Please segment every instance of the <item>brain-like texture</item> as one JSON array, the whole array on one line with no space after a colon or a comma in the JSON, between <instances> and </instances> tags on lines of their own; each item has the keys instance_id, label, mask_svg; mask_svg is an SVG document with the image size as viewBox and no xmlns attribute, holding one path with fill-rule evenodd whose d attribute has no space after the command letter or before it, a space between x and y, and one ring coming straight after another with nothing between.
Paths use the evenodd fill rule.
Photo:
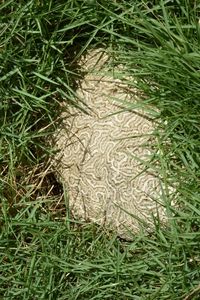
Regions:
<instances>
[{"instance_id":1,"label":"brain-like texture","mask_svg":"<svg viewBox=\"0 0 200 300\"><path fill-rule=\"evenodd\" d=\"M112 76L102 75L102 66L105 74L106 55L101 56L101 52L93 51L82 60L83 69L88 70L77 91L78 96L82 99L87 107L88 114L72 107L63 113L63 123L56 135L56 147L62 151L57 156L57 168L59 175L66 184L69 197L69 205L74 215L82 219L93 221L99 224L107 225L117 230L118 235L126 236L127 230L135 232L139 229L138 217L151 225L151 216L159 214L161 219L165 220L165 212L163 207L155 201L161 193L161 182L153 171L146 170L142 161L147 160L147 156L151 154L151 147L154 140L151 134L154 129L154 123L142 109L136 109L132 111L123 108L123 103L138 103L138 96L133 97L133 92L127 92L126 87L120 80L116 80Z\"/></svg>"}]
</instances>

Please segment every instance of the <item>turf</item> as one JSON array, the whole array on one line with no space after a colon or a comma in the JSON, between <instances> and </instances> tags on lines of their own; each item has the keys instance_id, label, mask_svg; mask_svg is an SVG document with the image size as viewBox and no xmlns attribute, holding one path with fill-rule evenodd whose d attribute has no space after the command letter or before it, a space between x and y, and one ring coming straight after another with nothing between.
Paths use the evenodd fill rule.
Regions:
<instances>
[{"instance_id":1,"label":"turf","mask_svg":"<svg viewBox=\"0 0 200 300\"><path fill-rule=\"evenodd\" d=\"M199 299L200 265L200 236L199 232L200 218L200 155L200 102L199 49L200 33L199 17L200 7L197 1L182 0L168 1L69 1L17 1L7 0L0 3L0 122L1 126L0 139L0 180L1 206L0 223L1 227L0 252L0 299L155 299ZM46 142L54 131L61 107L60 103L64 100L70 105L78 105L75 99L76 82L83 75L76 60L91 47L105 47L113 57L112 64L123 64L124 78L137 78L137 86L145 92L147 101L156 107L160 113L155 116L158 120L157 141L151 165L158 165L158 171L166 186L174 185L179 209L168 208L170 219L169 226L163 229L157 221L155 232L150 236L143 233L133 236L133 242L125 242L102 228L73 219L68 209L68 200L67 193L57 181L49 166L49 160L54 150ZM165 190L166 203L172 201ZM135 83L129 79L128 84L132 87Z\"/></svg>"}]
</instances>

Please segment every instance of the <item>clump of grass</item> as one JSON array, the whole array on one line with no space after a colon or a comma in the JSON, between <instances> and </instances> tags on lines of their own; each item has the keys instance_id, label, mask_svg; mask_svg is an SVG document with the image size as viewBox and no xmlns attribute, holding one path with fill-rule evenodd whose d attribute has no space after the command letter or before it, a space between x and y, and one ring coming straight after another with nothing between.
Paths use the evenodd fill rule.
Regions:
<instances>
[{"instance_id":1,"label":"clump of grass","mask_svg":"<svg viewBox=\"0 0 200 300\"><path fill-rule=\"evenodd\" d=\"M1 262L0 295L4 299L182 299L190 295L190 299L198 299L200 275L199 245L200 205L199 167L200 163L199 123L199 5L194 1L114 1L110 3L103 1L20 1L2 1L0 8L0 85L0 120L1 124L0 151L1 238L0 243ZM70 105L75 105L75 79L82 75L75 61L89 46L94 47L100 44L112 50L114 63L123 63L127 74L137 78L138 87L144 91L149 102L157 106L160 112L159 118L161 126L155 158L161 162L160 175L165 179L169 177L176 185L178 202L182 210L175 210L169 228L161 228L158 223L155 231L150 237L142 234L133 237L133 241L128 243L120 240L103 229L90 224L84 224L71 218L67 203L67 193L61 191L55 180L49 182L48 159L52 152L45 142L48 137L54 131L55 121L59 114L59 102L65 100ZM61 201L62 208L59 214L55 202Z\"/></svg>"},{"instance_id":2,"label":"clump of grass","mask_svg":"<svg viewBox=\"0 0 200 300\"><path fill-rule=\"evenodd\" d=\"M136 77L138 86L144 91L148 98L148 102L156 105L160 112L159 118L162 120L161 127L164 131L159 138L159 148L156 156L163 161L166 167L165 172L170 173L174 181L178 183L179 203L183 201L184 205L188 202L193 203L194 207L198 208L196 217L198 221L199 205L197 198L199 195L199 181L200 149L199 136L200 128L199 117L200 105L198 100L199 96L199 85L200 81L199 74L199 25L198 12L199 8L197 4L186 1L181 5L178 0L176 4L170 5L170 2L159 1L159 4L153 6L146 2L135 7L129 7L119 19L123 24L125 28L123 34L113 33L116 39L119 37L119 44L116 45L115 55L126 68L128 74ZM165 176L164 169L160 171L163 177ZM119 18L115 15L116 20Z\"/></svg>"}]
</instances>

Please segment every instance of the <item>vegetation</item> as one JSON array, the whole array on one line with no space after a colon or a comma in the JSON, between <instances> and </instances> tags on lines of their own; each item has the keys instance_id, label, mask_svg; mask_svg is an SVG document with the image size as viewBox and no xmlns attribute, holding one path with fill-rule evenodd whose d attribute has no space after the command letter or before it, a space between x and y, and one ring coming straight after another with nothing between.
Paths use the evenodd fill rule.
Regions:
<instances>
[{"instance_id":1,"label":"vegetation","mask_svg":"<svg viewBox=\"0 0 200 300\"><path fill-rule=\"evenodd\" d=\"M182 0L145 0L97 1L93 0L25 1L7 0L0 3L0 131L0 191L1 203L0 224L1 228L0 249L0 293L1 299L127 299L199 299L200 265L200 236L199 232L200 220L200 77L199 69L200 57L200 5L198 1ZM67 203L67 191L57 182L49 166L49 158L54 151L45 142L54 131L60 110L60 102L64 100L69 105L75 105L76 80L82 76L77 60L89 47L106 47L112 55L114 64L124 64L124 74L137 79L137 85L146 95L146 101L156 106L160 113L155 115L158 119L157 142L152 165L159 160L160 164L159 172L165 182L176 187L179 209L168 209L172 216L168 228L161 228L158 223L155 231L150 237L143 233L133 236L133 242L124 242L102 228L71 219ZM128 85L134 85L129 79Z\"/></svg>"}]
</instances>

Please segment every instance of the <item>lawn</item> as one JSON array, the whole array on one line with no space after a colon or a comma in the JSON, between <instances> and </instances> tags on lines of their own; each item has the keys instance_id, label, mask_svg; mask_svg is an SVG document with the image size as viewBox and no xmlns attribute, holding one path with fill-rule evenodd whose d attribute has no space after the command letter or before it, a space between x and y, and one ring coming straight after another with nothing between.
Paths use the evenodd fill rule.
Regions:
<instances>
[{"instance_id":1,"label":"lawn","mask_svg":"<svg viewBox=\"0 0 200 300\"><path fill-rule=\"evenodd\" d=\"M27 1L5 0L0 5L0 158L0 226L0 298L17 300L66 299L123 299L148 300L155 299L186 299L200 299L200 118L200 5L198 1L184 0L156 0L152 1L142 0L101 1L89 0ZM123 65L124 78L130 86L138 88L143 91L149 104L155 106L157 112L156 117L158 121L156 150L151 165L159 164L160 175L165 183L175 187L178 208L169 208L170 221L167 227L163 227L157 222L155 231L150 235L143 232L134 235L132 241L122 240L113 233L94 224L74 220L69 211L67 191L57 179L49 164L54 151L47 141L55 131L59 119L61 107L60 103L64 100L67 105L73 105L76 94L76 83L83 75L77 62L81 55L94 48L103 47L112 55L112 65Z\"/></svg>"}]
</instances>

